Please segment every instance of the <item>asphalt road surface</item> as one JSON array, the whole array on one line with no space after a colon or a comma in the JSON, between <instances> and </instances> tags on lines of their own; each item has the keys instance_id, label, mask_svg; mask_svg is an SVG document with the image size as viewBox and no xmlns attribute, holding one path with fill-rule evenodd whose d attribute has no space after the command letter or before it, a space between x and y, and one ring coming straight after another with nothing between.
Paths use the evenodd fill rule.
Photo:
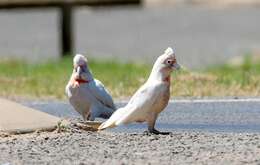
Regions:
<instances>
[{"instance_id":1,"label":"asphalt road surface","mask_svg":"<svg viewBox=\"0 0 260 165\"><path fill-rule=\"evenodd\" d=\"M223 62L234 56L243 55L249 52L256 53L260 53L260 12L259 7L247 7L221 8L214 9L198 6L178 6L180 7L142 8L131 7L123 8L109 8L104 9L78 8L74 14L75 20L75 43L76 51L90 56L102 59L111 58L117 58L123 60L132 60L144 62L151 62L169 46L174 46L177 50L177 57L181 63L189 67L203 67L206 65ZM0 13L0 57L16 57L33 60L38 60L53 58L57 58L59 54L58 32L59 28L57 23L59 16L58 10L53 9L43 10L1 10Z\"/></svg>"},{"instance_id":2,"label":"asphalt road surface","mask_svg":"<svg viewBox=\"0 0 260 165\"><path fill-rule=\"evenodd\" d=\"M256 132L260 132L260 98L253 98L251 99L232 99L188 100L175 100L171 101L165 111L163 111L160 115L156 125L158 129L163 130L173 131L180 130L199 130L203 131L224 132L246 132L251 133ZM55 101L36 101L28 102L26 101L21 103L56 116L67 118L68 117L80 117L72 108L67 102ZM111 130L111 131L126 132L143 132L146 128L146 124L131 124L126 126L121 126L117 128ZM125 102L117 103L118 107L123 106Z\"/></svg>"}]
</instances>

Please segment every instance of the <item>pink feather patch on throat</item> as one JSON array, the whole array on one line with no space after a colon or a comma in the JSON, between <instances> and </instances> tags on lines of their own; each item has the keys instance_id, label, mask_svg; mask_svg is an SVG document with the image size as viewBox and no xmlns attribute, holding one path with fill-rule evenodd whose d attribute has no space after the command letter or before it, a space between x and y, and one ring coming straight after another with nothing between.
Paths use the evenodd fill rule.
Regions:
<instances>
[{"instance_id":1,"label":"pink feather patch on throat","mask_svg":"<svg viewBox=\"0 0 260 165\"><path fill-rule=\"evenodd\" d=\"M170 83L171 79L171 78L172 77L168 76L162 81L169 83Z\"/></svg>"},{"instance_id":2,"label":"pink feather patch on throat","mask_svg":"<svg viewBox=\"0 0 260 165\"><path fill-rule=\"evenodd\" d=\"M87 80L79 79L75 79L75 82L80 83L78 84L85 83L89 83L89 81Z\"/></svg>"}]
</instances>

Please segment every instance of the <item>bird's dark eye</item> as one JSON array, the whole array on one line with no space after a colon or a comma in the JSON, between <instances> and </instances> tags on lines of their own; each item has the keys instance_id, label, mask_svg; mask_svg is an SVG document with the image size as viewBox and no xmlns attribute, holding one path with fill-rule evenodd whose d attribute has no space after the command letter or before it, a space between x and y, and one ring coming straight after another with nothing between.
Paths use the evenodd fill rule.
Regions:
<instances>
[{"instance_id":1,"label":"bird's dark eye","mask_svg":"<svg viewBox=\"0 0 260 165\"><path fill-rule=\"evenodd\" d=\"M167 64L170 64L173 63L169 60L167 60Z\"/></svg>"}]
</instances>

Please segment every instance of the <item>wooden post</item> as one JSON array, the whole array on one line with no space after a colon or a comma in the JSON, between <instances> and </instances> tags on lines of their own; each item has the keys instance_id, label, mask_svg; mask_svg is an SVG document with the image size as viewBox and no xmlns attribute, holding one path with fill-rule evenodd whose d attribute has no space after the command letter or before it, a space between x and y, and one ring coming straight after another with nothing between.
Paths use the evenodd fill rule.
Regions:
<instances>
[{"instance_id":1,"label":"wooden post","mask_svg":"<svg viewBox=\"0 0 260 165\"><path fill-rule=\"evenodd\" d=\"M30 8L38 8L57 7L60 9L59 18L59 30L60 52L61 56L70 55L72 55L74 50L74 46L73 25L73 7L76 6L101 6L117 5L136 4L140 4L142 0L0 0L0 9L9 9Z\"/></svg>"},{"instance_id":2,"label":"wooden post","mask_svg":"<svg viewBox=\"0 0 260 165\"><path fill-rule=\"evenodd\" d=\"M74 45L73 30L73 7L69 4L64 3L66 4L62 5L60 13L60 42L61 52L60 52L62 56L71 55L73 54Z\"/></svg>"}]
</instances>

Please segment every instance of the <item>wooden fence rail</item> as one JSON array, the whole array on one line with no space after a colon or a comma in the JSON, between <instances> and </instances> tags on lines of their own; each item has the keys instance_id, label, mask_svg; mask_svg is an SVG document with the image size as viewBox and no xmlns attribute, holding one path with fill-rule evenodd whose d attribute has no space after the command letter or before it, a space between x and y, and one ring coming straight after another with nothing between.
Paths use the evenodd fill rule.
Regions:
<instances>
[{"instance_id":1,"label":"wooden fence rail","mask_svg":"<svg viewBox=\"0 0 260 165\"><path fill-rule=\"evenodd\" d=\"M60 9L60 20L59 22L60 32L59 36L60 40L60 53L62 56L66 55L73 54L74 46L73 27L72 22L73 24L73 9L78 6L104 6L119 5L140 4L142 0L0 0L0 9L9 9L30 8L44 8L55 7Z\"/></svg>"}]
</instances>

